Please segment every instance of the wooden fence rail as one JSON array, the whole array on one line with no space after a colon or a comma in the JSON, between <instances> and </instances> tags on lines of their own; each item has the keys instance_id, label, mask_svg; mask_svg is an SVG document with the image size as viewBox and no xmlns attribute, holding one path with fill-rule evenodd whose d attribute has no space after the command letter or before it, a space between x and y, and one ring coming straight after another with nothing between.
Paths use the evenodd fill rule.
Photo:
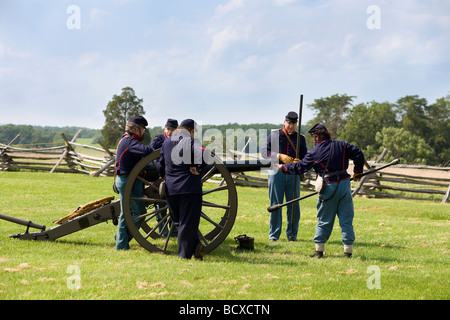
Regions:
<instances>
[{"instance_id":1,"label":"wooden fence rail","mask_svg":"<svg viewBox=\"0 0 450 320\"><path fill-rule=\"evenodd\" d=\"M381 172L365 176L366 179L362 180L359 184L352 182L352 187L353 195L381 198L396 198L418 200L442 199L442 203L447 203L450 196L450 167L436 167L399 165L395 165ZM233 174L236 185L259 187L267 187L267 172L259 175ZM313 192L315 184L316 175L313 171L309 171L304 176L301 182L301 191ZM373 162L367 165L371 168L384 165L384 163ZM352 166L347 172L352 173Z\"/></svg>"},{"instance_id":2,"label":"wooden fence rail","mask_svg":"<svg viewBox=\"0 0 450 320\"><path fill-rule=\"evenodd\" d=\"M62 136L66 145L44 148L23 148L10 146L19 136L17 136L7 145L0 143L0 171L23 170L31 170L55 172L78 173L83 173L95 176L114 176L114 166L115 154L110 150L106 148L98 141L102 148L76 143L75 140L81 131L78 131L70 142L68 141L63 132Z\"/></svg>"},{"instance_id":3,"label":"wooden fence rail","mask_svg":"<svg viewBox=\"0 0 450 320\"><path fill-rule=\"evenodd\" d=\"M103 145L101 141L97 141L101 148L80 144L75 141L80 132L77 132L70 142L62 133L65 145L46 148L21 148L11 146L19 135L6 145L0 143L0 170L31 170L57 172L84 173L94 176L114 176L115 153ZM353 184L353 195L382 198L398 198L419 200L430 199L435 199L442 196L442 203L447 203L450 196L450 167L413 166L409 165L395 165L375 174L365 176L358 185ZM267 170L263 170L259 175L254 173L232 173L236 185L256 187L267 187ZM309 170L304 176L301 183L301 191L314 191L316 174ZM384 164L380 162L387 152L383 151L379 158L371 163L366 163L367 170ZM351 166L347 172L352 172Z\"/></svg>"}]
</instances>

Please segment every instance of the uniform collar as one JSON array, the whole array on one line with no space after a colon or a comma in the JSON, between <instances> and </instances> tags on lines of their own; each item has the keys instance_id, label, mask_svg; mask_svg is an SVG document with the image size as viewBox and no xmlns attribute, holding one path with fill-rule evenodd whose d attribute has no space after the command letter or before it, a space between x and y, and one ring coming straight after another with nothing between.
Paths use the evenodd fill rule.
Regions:
<instances>
[{"instance_id":1,"label":"uniform collar","mask_svg":"<svg viewBox=\"0 0 450 320\"><path fill-rule=\"evenodd\" d=\"M143 141L143 137L139 137L139 136L129 131L126 131L124 134L124 136L135 138L137 140L141 142Z\"/></svg>"},{"instance_id":2,"label":"uniform collar","mask_svg":"<svg viewBox=\"0 0 450 320\"><path fill-rule=\"evenodd\" d=\"M295 129L294 132L293 131L290 135L284 127L283 126L282 130L285 134L286 136L290 136L294 134L295 133L296 133Z\"/></svg>"}]
</instances>

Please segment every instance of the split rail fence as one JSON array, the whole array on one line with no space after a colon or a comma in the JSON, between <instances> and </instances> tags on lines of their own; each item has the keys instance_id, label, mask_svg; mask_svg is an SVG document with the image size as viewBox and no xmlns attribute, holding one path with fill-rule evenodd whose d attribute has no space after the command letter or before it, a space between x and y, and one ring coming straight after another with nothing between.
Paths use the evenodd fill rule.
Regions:
<instances>
[{"instance_id":1,"label":"split rail fence","mask_svg":"<svg viewBox=\"0 0 450 320\"><path fill-rule=\"evenodd\" d=\"M11 146L14 142L20 136L18 135L7 145L0 143L0 171L29 170L72 173L82 173L89 174L93 176L112 176L114 173L114 168L115 156L114 152L102 145L101 141L96 141L102 148L76 143L75 141L81 132L80 129L69 142L64 133L62 135L65 145L46 148L22 148Z\"/></svg>"},{"instance_id":2,"label":"split rail fence","mask_svg":"<svg viewBox=\"0 0 450 320\"><path fill-rule=\"evenodd\" d=\"M82 130L79 130L70 141L62 134L65 144L60 146L45 148L22 148L11 146L19 138L19 134L6 145L0 143L0 171L29 170L88 174L94 176L114 176L115 150L110 150L102 145L101 141L96 141L102 148L76 143L75 141ZM397 198L419 200L437 200L441 199L442 203L447 203L450 196L450 167L413 166L409 165L395 165L384 170L364 177L358 184L354 183L352 189L354 195L381 198ZM233 173L234 181L238 185L257 187L267 187L267 178L268 170L262 170L260 174ZM316 174L309 170L302 178L301 191L314 191ZM383 165L382 160L386 153L385 149L377 160L372 162L366 162L366 170ZM347 172L352 172L351 166Z\"/></svg>"},{"instance_id":3,"label":"split rail fence","mask_svg":"<svg viewBox=\"0 0 450 320\"><path fill-rule=\"evenodd\" d=\"M441 203L447 203L450 196L450 167L439 167L427 166L405 165L399 164L370 175L363 177L359 183L354 182L352 188L353 197L355 195L375 198L397 198L415 200L441 200ZM256 176L253 173L252 176L242 173L232 173L237 185L260 187L267 187L267 178L268 170ZM314 191L316 175L311 169L302 177L301 186L301 191ZM366 171L386 164L381 162L387 153L386 148L375 161L365 163ZM352 163L348 170L349 174L353 172Z\"/></svg>"}]
</instances>

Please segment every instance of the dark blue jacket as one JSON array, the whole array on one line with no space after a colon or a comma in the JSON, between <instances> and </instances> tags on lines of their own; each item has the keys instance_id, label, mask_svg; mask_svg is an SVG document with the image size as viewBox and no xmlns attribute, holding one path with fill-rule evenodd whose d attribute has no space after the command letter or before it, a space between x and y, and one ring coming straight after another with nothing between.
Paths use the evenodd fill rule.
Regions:
<instances>
[{"instance_id":1,"label":"dark blue jacket","mask_svg":"<svg viewBox=\"0 0 450 320\"><path fill-rule=\"evenodd\" d=\"M313 168L317 174L324 176L324 181L325 183L345 180L351 176L346 171L349 165L349 159L354 160L354 173L362 173L364 164L364 156L361 149L344 141L321 140L314 148L310 150L300 162L296 163L282 165L282 172L290 174L302 174ZM330 152L330 144L333 143L333 148L332 153L326 172L325 177L324 175ZM340 171L345 171L344 173L328 176L327 174L339 172Z\"/></svg>"},{"instance_id":2,"label":"dark blue jacket","mask_svg":"<svg viewBox=\"0 0 450 320\"><path fill-rule=\"evenodd\" d=\"M136 136L131 133L127 132L122 135L122 137L117 148L116 162L115 167L118 175L128 175L132 170L137 163L143 158L154 151L154 149L141 143Z\"/></svg>"},{"instance_id":3,"label":"dark blue jacket","mask_svg":"<svg viewBox=\"0 0 450 320\"><path fill-rule=\"evenodd\" d=\"M161 135L156 135L150 145L150 147L151 147L156 150L157 149L161 148L163 143L166 138L164 134L159 134Z\"/></svg>"},{"instance_id":4,"label":"dark blue jacket","mask_svg":"<svg viewBox=\"0 0 450 320\"><path fill-rule=\"evenodd\" d=\"M204 148L198 139L193 139L186 131L182 131L177 134L165 139L161 149L161 153L158 164L158 172L161 177L165 177L166 185L166 191L168 195L185 194L202 194L202 183L201 179L205 164L203 154ZM190 167L196 167L200 175L195 175L190 172Z\"/></svg>"},{"instance_id":5,"label":"dark blue jacket","mask_svg":"<svg viewBox=\"0 0 450 320\"><path fill-rule=\"evenodd\" d=\"M272 131L267 140L266 146L262 148L261 152L263 158L268 158L276 156L277 152L278 153L284 154L296 159L296 152L290 143L286 135L286 130L280 129L276 131ZM288 136L296 149L297 145L297 137L300 136L300 144L299 159L303 159L307 152L305 137L302 135L298 135L296 131L292 134ZM271 137L276 134L278 134L279 150L272 150Z\"/></svg>"}]
</instances>

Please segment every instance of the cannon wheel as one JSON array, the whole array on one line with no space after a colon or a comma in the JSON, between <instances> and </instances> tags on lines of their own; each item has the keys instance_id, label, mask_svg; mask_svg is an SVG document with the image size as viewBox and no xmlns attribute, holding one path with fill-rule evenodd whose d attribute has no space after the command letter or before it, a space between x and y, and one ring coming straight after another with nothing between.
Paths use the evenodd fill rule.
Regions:
<instances>
[{"instance_id":1,"label":"cannon wheel","mask_svg":"<svg viewBox=\"0 0 450 320\"><path fill-rule=\"evenodd\" d=\"M177 253L177 243L176 232L167 208L167 201L158 194L158 187L161 179L152 182L140 176L140 172L148 165L156 167L156 162L160 155L160 150L157 150L141 160L134 168L128 177L123 194L123 212L129 231L140 245L150 252L160 252L168 254ZM205 253L211 252L225 240L232 228L236 217L237 209L237 194L234 182L228 170L218 158L208 153L214 161L213 167L202 176L203 192L202 210L199 228L199 239L205 246ZM144 201L146 205L146 211L139 215L132 215L130 208L131 201ZM132 197L131 193L134 183L142 180L144 187L144 196L140 198ZM207 182L219 171L221 183Z\"/></svg>"}]
</instances>

